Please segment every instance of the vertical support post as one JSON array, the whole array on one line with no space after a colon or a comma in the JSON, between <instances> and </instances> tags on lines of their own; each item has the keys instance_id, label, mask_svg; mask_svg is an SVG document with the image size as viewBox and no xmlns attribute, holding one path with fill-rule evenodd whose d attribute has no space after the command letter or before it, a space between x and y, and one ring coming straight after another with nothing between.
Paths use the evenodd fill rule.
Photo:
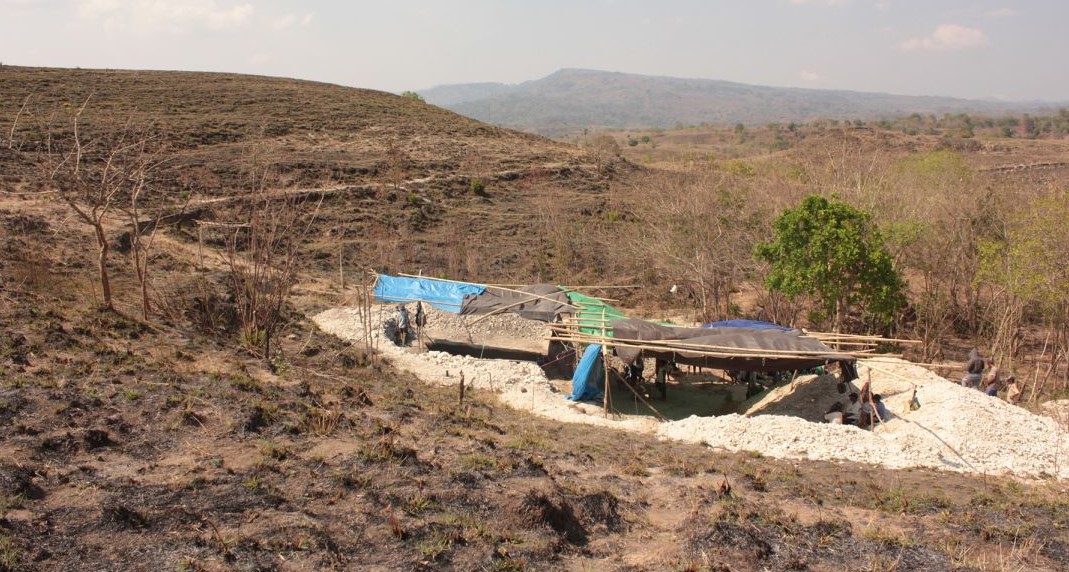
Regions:
<instances>
[{"instance_id":1,"label":"vertical support post","mask_svg":"<svg viewBox=\"0 0 1069 572\"><path fill-rule=\"evenodd\" d=\"M461 370L459 379L458 390L458 404L463 405L465 393L465 377L464 372L465 371Z\"/></svg>"},{"instance_id":2,"label":"vertical support post","mask_svg":"<svg viewBox=\"0 0 1069 572\"><path fill-rule=\"evenodd\" d=\"M344 291L345 285L344 273L343 266L343 253L341 248L339 248L338 257L339 283L340 289Z\"/></svg>"},{"instance_id":3,"label":"vertical support post","mask_svg":"<svg viewBox=\"0 0 1069 572\"><path fill-rule=\"evenodd\" d=\"M611 385L609 377L607 358L607 347L603 342L601 352L601 356L604 373L603 407L605 416L609 416L610 407L611 403L610 392Z\"/></svg>"},{"instance_id":4,"label":"vertical support post","mask_svg":"<svg viewBox=\"0 0 1069 572\"><path fill-rule=\"evenodd\" d=\"M604 305L602 306L601 327L601 331L602 345L601 356L604 373L604 389L603 393L604 397L603 405L605 415L608 416L612 405L611 396L611 383L610 383L608 362L607 358L609 350L609 346L607 342L606 311Z\"/></svg>"}]
</instances>

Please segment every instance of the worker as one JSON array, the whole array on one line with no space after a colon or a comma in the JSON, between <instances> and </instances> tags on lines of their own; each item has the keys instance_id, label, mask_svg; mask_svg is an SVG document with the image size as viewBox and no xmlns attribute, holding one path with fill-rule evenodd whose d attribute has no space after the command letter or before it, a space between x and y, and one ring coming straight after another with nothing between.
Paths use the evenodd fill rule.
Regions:
<instances>
[{"instance_id":1,"label":"worker","mask_svg":"<svg viewBox=\"0 0 1069 572\"><path fill-rule=\"evenodd\" d=\"M656 367L655 380L655 385L660 393L662 401L666 401L667 397L667 377L674 368L675 366L674 361L657 358L655 363Z\"/></svg>"},{"instance_id":2,"label":"worker","mask_svg":"<svg viewBox=\"0 0 1069 572\"><path fill-rule=\"evenodd\" d=\"M990 372L985 383L984 388L985 393L989 396L996 397L1000 388L1000 382L998 378L999 371L999 367L993 367Z\"/></svg>"},{"instance_id":3,"label":"worker","mask_svg":"<svg viewBox=\"0 0 1069 572\"><path fill-rule=\"evenodd\" d=\"M397 320L398 336L401 346L406 346L410 344L412 336L410 316L404 304L399 304L397 307Z\"/></svg>"},{"instance_id":4,"label":"worker","mask_svg":"<svg viewBox=\"0 0 1069 572\"><path fill-rule=\"evenodd\" d=\"M861 410L861 404L858 393L854 392L851 392L848 397L849 401L843 406L843 424L858 424Z\"/></svg>"},{"instance_id":5,"label":"worker","mask_svg":"<svg viewBox=\"0 0 1069 572\"><path fill-rule=\"evenodd\" d=\"M873 414L872 423L885 422L889 419L889 412L883 402L881 394L873 394L872 397L871 409Z\"/></svg>"},{"instance_id":6,"label":"worker","mask_svg":"<svg viewBox=\"0 0 1069 572\"><path fill-rule=\"evenodd\" d=\"M1019 403L1021 399L1023 391L1014 375L1010 375L1005 379L1007 388L1006 397L1007 402L1015 405Z\"/></svg>"},{"instance_id":7,"label":"worker","mask_svg":"<svg viewBox=\"0 0 1069 572\"><path fill-rule=\"evenodd\" d=\"M833 424L843 424L844 413L843 412L844 407L842 401L836 401L829 409L824 416L826 421Z\"/></svg>"},{"instance_id":8,"label":"worker","mask_svg":"<svg viewBox=\"0 0 1069 572\"><path fill-rule=\"evenodd\" d=\"M643 381L644 364L642 358L638 358L631 364L625 367L623 379L630 386L636 389L640 388Z\"/></svg>"},{"instance_id":9,"label":"worker","mask_svg":"<svg viewBox=\"0 0 1069 572\"><path fill-rule=\"evenodd\" d=\"M416 331L416 337L417 341L422 341L422 332L427 323L427 317L421 302L417 301L416 309L414 319Z\"/></svg>"},{"instance_id":10,"label":"worker","mask_svg":"<svg viewBox=\"0 0 1069 572\"><path fill-rule=\"evenodd\" d=\"M962 387L970 387L974 389L980 389L981 376L986 366L985 362L980 356L977 348L972 348L969 353L966 365L966 372L961 381Z\"/></svg>"}]
</instances>

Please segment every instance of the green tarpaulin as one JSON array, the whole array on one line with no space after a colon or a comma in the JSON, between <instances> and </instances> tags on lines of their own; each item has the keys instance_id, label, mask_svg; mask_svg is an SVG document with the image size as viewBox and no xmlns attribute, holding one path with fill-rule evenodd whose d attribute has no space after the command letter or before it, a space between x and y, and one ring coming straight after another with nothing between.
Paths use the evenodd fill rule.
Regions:
<instances>
[{"instance_id":1,"label":"green tarpaulin","mask_svg":"<svg viewBox=\"0 0 1069 572\"><path fill-rule=\"evenodd\" d=\"M598 299L572 291L566 291L569 300L577 309L573 310L575 318L580 324L579 331L588 334L612 336L611 321L628 318L624 313Z\"/></svg>"}]
</instances>

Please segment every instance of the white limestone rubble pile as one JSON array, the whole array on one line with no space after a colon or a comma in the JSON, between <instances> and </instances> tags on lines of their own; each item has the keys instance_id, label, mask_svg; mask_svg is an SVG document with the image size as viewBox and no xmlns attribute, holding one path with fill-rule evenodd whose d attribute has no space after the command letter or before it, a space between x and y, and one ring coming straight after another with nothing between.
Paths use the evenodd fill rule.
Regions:
<instances>
[{"instance_id":1,"label":"white limestone rubble pile","mask_svg":"<svg viewBox=\"0 0 1069 572\"><path fill-rule=\"evenodd\" d=\"M876 358L858 362L861 381L870 380L873 392L882 394L891 417L871 431L849 426L810 422L800 417L777 414L731 415L715 417L693 417L659 424L648 416L628 415L605 417L597 405L566 401L565 392L555 388L535 363L506 360L489 360L397 347L382 338L380 320L389 312L373 313L375 346L396 368L409 371L428 384L455 385L463 371L466 385L474 390L492 392L506 405L557 420L652 433L662 438L704 443L711 447L733 451L755 451L769 457L870 463L890 468L923 467L984 474L1009 474L1029 478L1069 478L1069 440L1066 425L945 379L921 367L902 360ZM482 335L502 338L512 335L530 340L544 336L544 325L510 315L493 316L478 323ZM355 309L335 308L313 317L323 330L347 339L362 340L363 334L361 315ZM807 396L805 403L790 404L792 390L776 392L785 409L818 408L820 413L842 396L830 391L824 403ZM463 321L474 320L436 311L432 319L438 321L441 334L460 334L466 331ZM813 395L798 389L805 383L831 384L828 378L815 377L797 380L796 395ZM907 407L914 387L922 407L912 411ZM774 412L778 407L766 404L761 411Z\"/></svg>"}]
</instances>

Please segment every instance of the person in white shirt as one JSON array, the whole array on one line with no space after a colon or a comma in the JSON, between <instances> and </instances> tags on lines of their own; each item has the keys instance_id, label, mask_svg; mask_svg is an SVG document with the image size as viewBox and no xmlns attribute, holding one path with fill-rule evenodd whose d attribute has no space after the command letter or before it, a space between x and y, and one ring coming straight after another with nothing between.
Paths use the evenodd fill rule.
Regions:
<instances>
[{"instance_id":1,"label":"person in white shirt","mask_svg":"<svg viewBox=\"0 0 1069 572\"><path fill-rule=\"evenodd\" d=\"M843 403L837 400L826 413L824 417L827 422L834 424L843 424Z\"/></svg>"}]
</instances>

